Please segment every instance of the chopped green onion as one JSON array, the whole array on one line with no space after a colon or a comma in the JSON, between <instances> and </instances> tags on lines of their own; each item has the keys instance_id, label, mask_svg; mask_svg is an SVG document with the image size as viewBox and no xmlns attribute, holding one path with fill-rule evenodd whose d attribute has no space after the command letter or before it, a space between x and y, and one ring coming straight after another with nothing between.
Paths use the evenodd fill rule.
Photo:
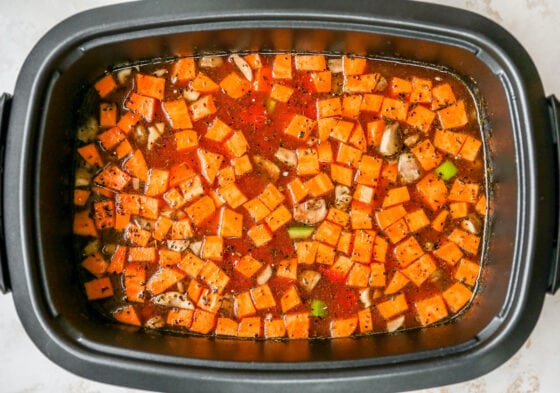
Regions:
<instances>
[{"instance_id":1,"label":"chopped green onion","mask_svg":"<svg viewBox=\"0 0 560 393\"><path fill-rule=\"evenodd\" d=\"M268 99L266 102L265 106L268 113L269 114L273 113L275 109L276 105L276 101L273 99Z\"/></svg>"},{"instance_id":2,"label":"chopped green onion","mask_svg":"<svg viewBox=\"0 0 560 393\"><path fill-rule=\"evenodd\" d=\"M315 299L311 301L311 316L318 317L322 317L326 316L327 312L327 306L325 302L321 300Z\"/></svg>"},{"instance_id":3,"label":"chopped green onion","mask_svg":"<svg viewBox=\"0 0 560 393\"><path fill-rule=\"evenodd\" d=\"M440 166L436 168L436 172L439 177L444 180L447 181L454 177L457 174L458 170L456 166L450 161L444 161Z\"/></svg>"},{"instance_id":4,"label":"chopped green onion","mask_svg":"<svg viewBox=\"0 0 560 393\"><path fill-rule=\"evenodd\" d=\"M290 239L305 239L309 238L312 234L314 230L314 227L302 226L299 226L295 227L290 227L287 229Z\"/></svg>"}]
</instances>

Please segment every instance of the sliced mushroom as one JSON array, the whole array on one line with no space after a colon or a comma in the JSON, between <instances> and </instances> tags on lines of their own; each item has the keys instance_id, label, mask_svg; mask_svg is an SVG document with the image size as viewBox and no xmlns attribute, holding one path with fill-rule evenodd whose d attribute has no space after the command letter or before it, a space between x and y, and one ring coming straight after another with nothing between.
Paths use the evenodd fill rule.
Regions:
<instances>
[{"instance_id":1,"label":"sliced mushroom","mask_svg":"<svg viewBox=\"0 0 560 393\"><path fill-rule=\"evenodd\" d=\"M291 167L295 167L297 164L297 157L296 153L292 150L287 149L282 147L279 147L275 154L275 158L284 164Z\"/></svg>"},{"instance_id":2,"label":"sliced mushroom","mask_svg":"<svg viewBox=\"0 0 560 393\"><path fill-rule=\"evenodd\" d=\"M85 167L81 167L76 170L75 175L75 183L74 183L76 187L87 186L89 186L91 182L92 176L92 174Z\"/></svg>"},{"instance_id":3,"label":"sliced mushroom","mask_svg":"<svg viewBox=\"0 0 560 393\"><path fill-rule=\"evenodd\" d=\"M480 233L482 229L482 222L479 218L479 217L472 213L462 220L461 225L462 229L463 229L475 235L481 234Z\"/></svg>"},{"instance_id":4,"label":"sliced mushroom","mask_svg":"<svg viewBox=\"0 0 560 393\"><path fill-rule=\"evenodd\" d=\"M303 288L310 292L313 290L319 281L321 277L320 273L313 270L306 270L301 272L298 276L298 281Z\"/></svg>"},{"instance_id":5,"label":"sliced mushroom","mask_svg":"<svg viewBox=\"0 0 560 393\"><path fill-rule=\"evenodd\" d=\"M399 157L397 166L398 172L400 178L404 183L409 184L414 182L419 179L421 174L419 166L413 154L411 153L402 153Z\"/></svg>"},{"instance_id":6,"label":"sliced mushroom","mask_svg":"<svg viewBox=\"0 0 560 393\"><path fill-rule=\"evenodd\" d=\"M276 181L279 177L281 171L280 170L278 166L271 161L259 155L254 155L253 160L256 165L264 170L265 170L271 179L271 180Z\"/></svg>"},{"instance_id":7,"label":"sliced mushroom","mask_svg":"<svg viewBox=\"0 0 560 393\"><path fill-rule=\"evenodd\" d=\"M332 59L328 59L327 63L328 65L328 69L333 73L342 73L343 71L343 67L342 58L330 58Z\"/></svg>"},{"instance_id":8,"label":"sliced mushroom","mask_svg":"<svg viewBox=\"0 0 560 393\"><path fill-rule=\"evenodd\" d=\"M136 217L134 220L136 224L137 225L142 229L144 230L151 231L154 229L155 224L155 220L151 220L140 217Z\"/></svg>"},{"instance_id":9,"label":"sliced mushroom","mask_svg":"<svg viewBox=\"0 0 560 393\"><path fill-rule=\"evenodd\" d=\"M200 255L200 254L202 247L202 241L198 241L190 243L189 248L195 255Z\"/></svg>"},{"instance_id":10,"label":"sliced mushroom","mask_svg":"<svg viewBox=\"0 0 560 393\"><path fill-rule=\"evenodd\" d=\"M157 123L153 126L148 127L147 147L149 149L147 150L151 150L155 144L163 134L165 126L164 123Z\"/></svg>"},{"instance_id":11,"label":"sliced mushroom","mask_svg":"<svg viewBox=\"0 0 560 393\"><path fill-rule=\"evenodd\" d=\"M188 101L193 102L197 100L200 97L201 93L197 91L190 88L189 88L182 90L183 97Z\"/></svg>"},{"instance_id":12,"label":"sliced mushroom","mask_svg":"<svg viewBox=\"0 0 560 393\"><path fill-rule=\"evenodd\" d=\"M304 202L296 205L295 205L293 209L293 218L297 221L303 223L307 225L313 225L318 223L324 220L327 214L326 203L324 199L309 199Z\"/></svg>"},{"instance_id":13,"label":"sliced mushroom","mask_svg":"<svg viewBox=\"0 0 560 393\"><path fill-rule=\"evenodd\" d=\"M133 135L134 138L136 142L140 145L146 145L146 144L148 140L148 132L144 126L142 125L138 125L135 129Z\"/></svg>"},{"instance_id":14,"label":"sliced mushroom","mask_svg":"<svg viewBox=\"0 0 560 393\"><path fill-rule=\"evenodd\" d=\"M147 320L144 325L145 327L153 329L159 329L165 326L165 322L161 316L157 315Z\"/></svg>"},{"instance_id":15,"label":"sliced mushroom","mask_svg":"<svg viewBox=\"0 0 560 393\"><path fill-rule=\"evenodd\" d=\"M405 318L404 314L400 316L391 320L387 322L387 331L389 332L393 332L399 329L403 325Z\"/></svg>"},{"instance_id":16,"label":"sliced mushroom","mask_svg":"<svg viewBox=\"0 0 560 393\"><path fill-rule=\"evenodd\" d=\"M351 191L349 187L342 185L336 185L335 188L335 199L334 204L336 208L345 211L349 209L352 198Z\"/></svg>"},{"instance_id":17,"label":"sliced mushroom","mask_svg":"<svg viewBox=\"0 0 560 393\"><path fill-rule=\"evenodd\" d=\"M382 155L387 156L392 156L397 154L401 150L402 146L399 129L399 124L396 122L387 124L385 128L380 142L379 151Z\"/></svg>"},{"instance_id":18,"label":"sliced mushroom","mask_svg":"<svg viewBox=\"0 0 560 393\"><path fill-rule=\"evenodd\" d=\"M167 307L173 307L185 309L190 309L194 310L195 306L188 298L188 294L174 291L169 291L152 297L151 301L156 304Z\"/></svg>"},{"instance_id":19,"label":"sliced mushroom","mask_svg":"<svg viewBox=\"0 0 560 393\"><path fill-rule=\"evenodd\" d=\"M223 57L219 56L204 56L199 59L199 66L202 68L215 68L220 67L223 63Z\"/></svg>"},{"instance_id":20,"label":"sliced mushroom","mask_svg":"<svg viewBox=\"0 0 560 393\"><path fill-rule=\"evenodd\" d=\"M252 81L253 79L253 73L251 68L249 65L243 58L236 54L232 54L230 58L238 68L240 71L248 81Z\"/></svg>"},{"instance_id":21,"label":"sliced mushroom","mask_svg":"<svg viewBox=\"0 0 560 393\"><path fill-rule=\"evenodd\" d=\"M263 285L268 282L268 281L271 277L273 273L273 271L270 265L267 265L256 278L256 283L259 285Z\"/></svg>"},{"instance_id":22,"label":"sliced mushroom","mask_svg":"<svg viewBox=\"0 0 560 393\"><path fill-rule=\"evenodd\" d=\"M414 146L418 141L420 137L418 134L411 134L404 139L404 142L405 146L410 147Z\"/></svg>"},{"instance_id":23,"label":"sliced mushroom","mask_svg":"<svg viewBox=\"0 0 560 393\"><path fill-rule=\"evenodd\" d=\"M161 77L168 73L168 70L164 68L160 69L158 69L152 72L152 75L159 77Z\"/></svg>"},{"instance_id":24,"label":"sliced mushroom","mask_svg":"<svg viewBox=\"0 0 560 393\"><path fill-rule=\"evenodd\" d=\"M127 81L130 75L131 75L132 69L130 68L125 68L127 69L120 70L117 74L117 79L119 83L119 84L124 85Z\"/></svg>"},{"instance_id":25,"label":"sliced mushroom","mask_svg":"<svg viewBox=\"0 0 560 393\"><path fill-rule=\"evenodd\" d=\"M235 305L233 296L229 293L225 293L227 294L224 294L220 308L219 314L225 317L235 317L234 307Z\"/></svg>"},{"instance_id":26,"label":"sliced mushroom","mask_svg":"<svg viewBox=\"0 0 560 393\"><path fill-rule=\"evenodd\" d=\"M361 289L359 293L360 293L359 298L365 308L367 308L371 307L372 303L371 302L371 297L370 288L365 288Z\"/></svg>"},{"instance_id":27,"label":"sliced mushroom","mask_svg":"<svg viewBox=\"0 0 560 393\"><path fill-rule=\"evenodd\" d=\"M93 141L96 137L99 128L98 123L95 117L90 117L82 126L78 128L77 133L77 138L81 141L85 143Z\"/></svg>"},{"instance_id":28,"label":"sliced mushroom","mask_svg":"<svg viewBox=\"0 0 560 393\"><path fill-rule=\"evenodd\" d=\"M189 245L189 241L187 240L181 239L183 240L167 240L167 248L173 251L179 252L183 252L186 251Z\"/></svg>"},{"instance_id":29,"label":"sliced mushroom","mask_svg":"<svg viewBox=\"0 0 560 393\"><path fill-rule=\"evenodd\" d=\"M135 191L138 191L140 187L140 179L136 177L133 177L131 181L132 186Z\"/></svg>"},{"instance_id":30,"label":"sliced mushroom","mask_svg":"<svg viewBox=\"0 0 560 393\"><path fill-rule=\"evenodd\" d=\"M380 77L380 78L376 85L375 90L375 91L380 92L384 91L387 88L388 84L387 79L383 77Z\"/></svg>"},{"instance_id":31,"label":"sliced mushroom","mask_svg":"<svg viewBox=\"0 0 560 393\"><path fill-rule=\"evenodd\" d=\"M440 280L443 276L443 271L440 269L436 269L429 277L429 281L434 283Z\"/></svg>"}]
</instances>

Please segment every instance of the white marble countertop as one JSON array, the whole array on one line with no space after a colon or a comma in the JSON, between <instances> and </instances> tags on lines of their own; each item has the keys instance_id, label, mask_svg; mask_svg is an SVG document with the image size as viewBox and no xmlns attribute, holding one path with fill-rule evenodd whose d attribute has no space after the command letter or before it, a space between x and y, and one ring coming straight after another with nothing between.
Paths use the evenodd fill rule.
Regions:
<instances>
[{"instance_id":1,"label":"white marble countertop","mask_svg":"<svg viewBox=\"0 0 560 393\"><path fill-rule=\"evenodd\" d=\"M505 392L509 393L560 392L560 375L557 368L560 363L560 338L557 332L560 325L560 296L547 296L543 310L537 325L530 338L514 357L497 369L485 376L465 383L425 390L424 393L464 393ZM138 391L102 384L84 379L67 372L50 361L34 346L24 331L16 313L11 294L0 297L0 391L9 393L54 392L81 393L121 393ZM431 0L435 3L443 3L470 10L487 16L503 26L513 34L529 52L539 71L547 94L560 94L560 47L557 42L560 37L560 8L557 0ZM62 19L82 10L112 3L112 0L17 0L0 0L0 92L13 92L17 74L27 54L42 35Z\"/></svg>"}]
</instances>

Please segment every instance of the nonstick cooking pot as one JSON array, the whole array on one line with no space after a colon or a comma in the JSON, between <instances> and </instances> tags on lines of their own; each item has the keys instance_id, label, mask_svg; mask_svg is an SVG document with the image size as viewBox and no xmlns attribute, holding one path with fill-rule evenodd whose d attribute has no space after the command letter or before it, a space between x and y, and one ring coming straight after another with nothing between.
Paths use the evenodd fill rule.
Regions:
<instances>
[{"instance_id":1,"label":"nonstick cooking pot","mask_svg":"<svg viewBox=\"0 0 560 393\"><path fill-rule=\"evenodd\" d=\"M299 1L241 0L229 3L218 0L181 0L110 6L79 14L54 27L35 47L22 67L13 98L5 94L0 101L0 127L3 158L0 285L3 291L11 290L19 316L32 341L54 362L79 375L104 382L162 391L346 391L396 391L452 383L480 376L501 364L523 344L537 321L546 291L554 293L559 285L557 240L558 234L558 167L559 105L554 97L545 98L537 71L524 49L505 30L481 16L447 7L396 0L355 1L323 0L318 8ZM88 87L104 70L154 59L165 60L181 55L252 50L286 50L359 54L436 65L461 77L479 100L489 185L490 217L484 241L483 271L477 295L470 309L453 323L398 333L344 339L277 342L236 340L172 335L119 325L102 317L88 303L79 282L72 235L72 149L77 120L76 111Z\"/></svg>"}]
</instances>

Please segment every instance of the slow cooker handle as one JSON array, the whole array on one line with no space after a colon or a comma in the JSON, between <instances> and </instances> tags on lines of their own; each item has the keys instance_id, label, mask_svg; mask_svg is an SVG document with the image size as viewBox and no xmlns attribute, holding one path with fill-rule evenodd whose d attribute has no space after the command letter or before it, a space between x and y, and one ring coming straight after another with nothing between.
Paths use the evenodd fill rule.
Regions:
<instances>
[{"instance_id":1,"label":"slow cooker handle","mask_svg":"<svg viewBox=\"0 0 560 393\"><path fill-rule=\"evenodd\" d=\"M553 247L553 257L551 270L549 278L549 283L548 292L553 295L560 288L560 187L557 187L556 200L556 224L557 222L556 234ZM557 167L556 176L560 173L560 102L553 94L547 98L549 106L551 121L553 138L556 145L555 155L556 169ZM560 185L560 178L556 178L557 185Z\"/></svg>"},{"instance_id":2,"label":"slow cooker handle","mask_svg":"<svg viewBox=\"0 0 560 393\"><path fill-rule=\"evenodd\" d=\"M3 213L4 213L3 196L4 159L5 153L6 137L8 129L8 119L12 100L12 96L7 93L5 93L0 96L0 292L5 294L10 291L10 282L8 273L7 256L6 256Z\"/></svg>"}]
</instances>

